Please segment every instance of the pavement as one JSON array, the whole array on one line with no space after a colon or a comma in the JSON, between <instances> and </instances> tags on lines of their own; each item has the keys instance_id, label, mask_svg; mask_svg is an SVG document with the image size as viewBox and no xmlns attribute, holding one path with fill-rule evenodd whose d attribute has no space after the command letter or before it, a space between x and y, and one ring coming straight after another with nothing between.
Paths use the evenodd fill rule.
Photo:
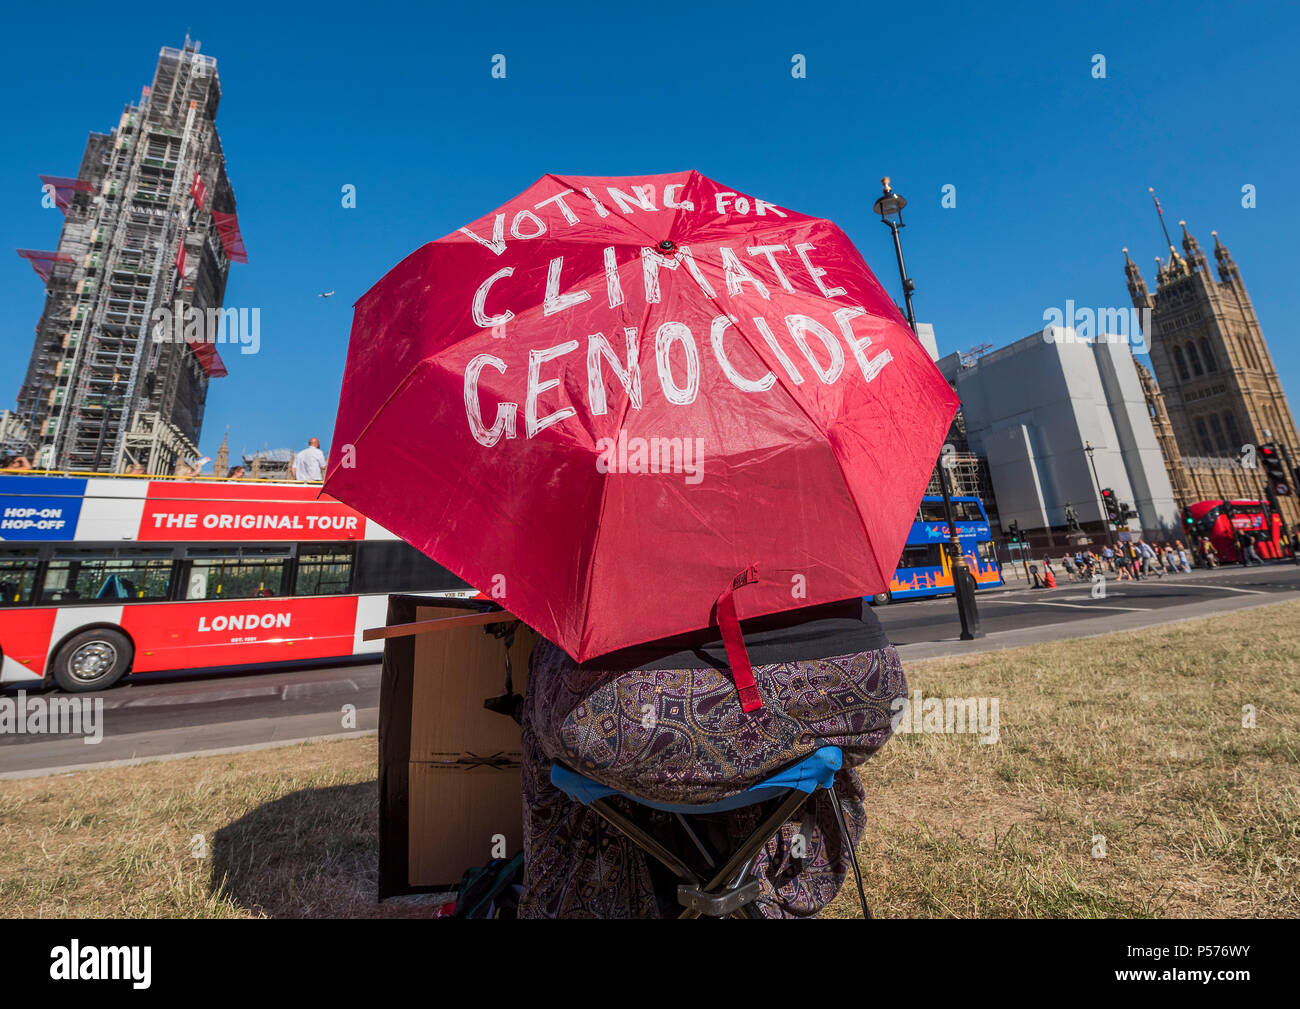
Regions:
<instances>
[{"instance_id":1,"label":"pavement","mask_svg":"<svg viewBox=\"0 0 1300 1009\"><path fill-rule=\"evenodd\" d=\"M347 661L301 668L133 677L111 690L78 696L102 703L102 741L89 745L82 736L0 733L0 779L37 776L189 756L267 749L299 742L373 735L378 727L379 663ZM989 651L1199 619L1241 609L1300 599L1300 568L1285 562L1256 567L1232 567L1118 583L1108 579L1104 597L1093 598L1091 584L1062 582L1056 590L1028 589L1021 584L978 594L977 603L986 637L963 642L952 596L894 603L875 611L903 657L913 660ZM0 698L14 698L17 688L7 688ZM485 685L485 697L500 685Z\"/></svg>"}]
</instances>

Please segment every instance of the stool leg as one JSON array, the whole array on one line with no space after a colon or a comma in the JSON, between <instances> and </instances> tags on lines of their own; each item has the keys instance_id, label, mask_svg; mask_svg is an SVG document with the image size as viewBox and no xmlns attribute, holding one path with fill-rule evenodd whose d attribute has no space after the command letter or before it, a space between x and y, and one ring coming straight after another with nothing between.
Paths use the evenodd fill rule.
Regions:
<instances>
[{"instance_id":1,"label":"stool leg","mask_svg":"<svg viewBox=\"0 0 1300 1009\"><path fill-rule=\"evenodd\" d=\"M716 862L714 858L705 846L694 829L682 813L675 813L676 819L702 856L708 868L716 868Z\"/></svg>"},{"instance_id":2,"label":"stool leg","mask_svg":"<svg viewBox=\"0 0 1300 1009\"><path fill-rule=\"evenodd\" d=\"M789 817L809 798L809 794L791 788L790 793L751 835L744 845L736 851L705 885L706 891L711 891L731 880L743 866L747 864Z\"/></svg>"},{"instance_id":3,"label":"stool leg","mask_svg":"<svg viewBox=\"0 0 1300 1009\"><path fill-rule=\"evenodd\" d=\"M689 884L698 884L699 878L684 862L663 845L644 831L635 823L608 804L604 798L589 803L589 807L646 852L659 861L683 882Z\"/></svg>"},{"instance_id":4,"label":"stool leg","mask_svg":"<svg viewBox=\"0 0 1300 1009\"><path fill-rule=\"evenodd\" d=\"M828 794L844 845L848 851L863 911L864 919L872 918L865 896L861 874L856 852L839 799L833 783L827 790Z\"/></svg>"}]
</instances>

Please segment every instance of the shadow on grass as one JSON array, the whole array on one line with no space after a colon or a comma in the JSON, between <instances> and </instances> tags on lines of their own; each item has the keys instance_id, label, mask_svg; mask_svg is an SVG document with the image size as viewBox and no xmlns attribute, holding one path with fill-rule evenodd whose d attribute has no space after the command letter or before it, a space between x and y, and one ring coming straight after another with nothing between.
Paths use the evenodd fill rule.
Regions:
<instances>
[{"instance_id":1,"label":"shadow on grass","mask_svg":"<svg viewBox=\"0 0 1300 1009\"><path fill-rule=\"evenodd\" d=\"M212 845L212 871L209 884L213 894L256 914L291 918L391 916L394 908L381 908L376 899L378 857L377 836L377 783L373 782L299 790L264 804L215 832Z\"/></svg>"}]
</instances>

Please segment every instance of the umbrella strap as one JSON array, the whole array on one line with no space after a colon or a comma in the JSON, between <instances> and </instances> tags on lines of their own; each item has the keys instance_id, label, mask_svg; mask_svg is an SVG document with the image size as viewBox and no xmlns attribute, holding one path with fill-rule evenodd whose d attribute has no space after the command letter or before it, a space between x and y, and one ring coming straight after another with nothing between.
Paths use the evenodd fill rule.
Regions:
<instances>
[{"instance_id":1,"label":"umbrella strap","mask_svg":"<svg viewBox=\"0 0 1300 1009\"><path fill-rule=\"evenodd\" d=\"M758 569L756 563L738 574L719 597L715 605L718 623L731 672L740 697L743 711L750 712L762 708L763 702L758 690L737 617L734 595L736 589L758 581Z\"/></svg>"}]
</instances>

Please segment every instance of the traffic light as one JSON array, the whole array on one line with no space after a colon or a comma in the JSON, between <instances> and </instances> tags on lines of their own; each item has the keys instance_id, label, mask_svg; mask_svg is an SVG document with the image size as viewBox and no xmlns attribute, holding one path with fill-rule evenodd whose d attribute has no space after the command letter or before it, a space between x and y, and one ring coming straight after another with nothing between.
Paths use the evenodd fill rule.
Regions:
<instances>
[{"instance_id":1,"label":"traffic light","mask_svg":"<svg viewBox=\"0 0 1300 1009\"><path fill-rule=\"evenodd\" d=\"M1112 488L1105 488L1101 491L1104 505L1109 521L1117 524L1120 520L1120 512L1115 493Z\"/></svg>"},{"instance_id":2,"label":"traffic light","mask_svg":"<svg viewBox=\"0 0 1300 1009\"><path fill-rule=\"evenodd\" d=\"M1190 531L1195 525L1195 520L1190 511L1191 510L1184 510L1184 522Z\"/></svg>"},{"instance_id":3,"label":"traffic light","mask_svg":"<svg viewBox=\"0 0 1300 1009\"><path fill-rule=\"evenodd\" d=\"M1011 543L1019 543L1021 535L1018 520L1013 520L1010 524L1008 531Z\"/></svg>"},{"instance_id":4,"label":"traffic light","mask_svg":"<svg viewBox=\"0 0 1300 1009\"><path fill-rule=\"evenodd\" d=\"M1287 477L1280 452L1276 444L1272 443L1259 445L1258 452L1259 456L1263 461L1267 479L1269 484L1275 493L1280 496L1292 495L1291 485Z\"/></svg>"}]
</instances>

